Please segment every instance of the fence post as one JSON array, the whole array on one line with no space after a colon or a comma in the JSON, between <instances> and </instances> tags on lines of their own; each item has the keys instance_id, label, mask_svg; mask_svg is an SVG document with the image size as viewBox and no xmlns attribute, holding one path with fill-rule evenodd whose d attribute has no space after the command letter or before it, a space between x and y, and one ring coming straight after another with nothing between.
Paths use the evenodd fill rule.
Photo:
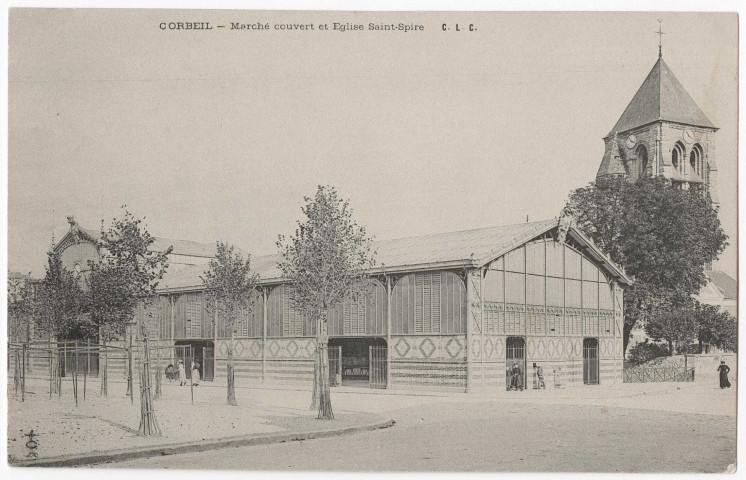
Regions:
<instances>
[{"instance_id":1,"label":"fence post","mask_svg":"<svg viewBox=\"0 0 746 480\"><path fill-rule=\"evenodd\" d=\"M25 400L25 368L27 347L27 343L23 343L23 348L22 355L23 353L22 364L22 373L21 384L22 398L22 402L26 401Z\"/></svg>"}]
</instances>

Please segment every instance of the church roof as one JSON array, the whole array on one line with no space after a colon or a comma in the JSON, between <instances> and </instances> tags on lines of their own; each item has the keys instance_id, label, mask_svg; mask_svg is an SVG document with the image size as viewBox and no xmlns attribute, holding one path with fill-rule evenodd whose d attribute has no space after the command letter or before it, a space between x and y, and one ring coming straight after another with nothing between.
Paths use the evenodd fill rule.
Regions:
<instances>
[{"instance_id":1,"label":"church roof","mask_svg":"<svg viewBox=\"0 0 746 480\"><path fill-rule=\"evenodd\" d=\"M649 74L609 134L620 133L641 126L658 121L666 121L707 128L716 128L694 101L660 56Z\"/></svg>"},{"instance_id":2,"label":"church roof","mask_svg":"<svg viewBox=\"0 0 746 480\"><path fill-rule=\"evenodd\" d=\"M626 174L622 159L619 151L617 135L615 132L612 138L611 145L605 149L601 164L597 173L597 177L608 175L613 176L622 176Z\"/></svg>"}]
</instances>

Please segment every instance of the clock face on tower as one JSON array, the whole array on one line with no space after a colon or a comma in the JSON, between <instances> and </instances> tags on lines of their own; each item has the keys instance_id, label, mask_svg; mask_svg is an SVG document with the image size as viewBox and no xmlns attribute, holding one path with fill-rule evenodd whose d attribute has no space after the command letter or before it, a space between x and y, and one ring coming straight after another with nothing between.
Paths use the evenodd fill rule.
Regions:
<instances>
[{"instance_id":1,"label":"clock face on tower","mask_svg":"<svg viewBox=\"0 0 746 480\"><path fill-rule=\"evenodd\" d=\"M689 144L693 143L695 139L694 137L694 133L690 129L686 129L684 132L683 137L684 141Z\"/></svg>"},{"instance_id":2,"label":"clock face on tower","mask_svg":"<svg viewBox=\"0 0 746 480\"><path fill-rule=\"evenodd\" d=\"M628 138L627 136L626 145L629 149L631 149L636 145L637 141L637 139L635 135L630 135Z\"/></svg>"}]
</instances>

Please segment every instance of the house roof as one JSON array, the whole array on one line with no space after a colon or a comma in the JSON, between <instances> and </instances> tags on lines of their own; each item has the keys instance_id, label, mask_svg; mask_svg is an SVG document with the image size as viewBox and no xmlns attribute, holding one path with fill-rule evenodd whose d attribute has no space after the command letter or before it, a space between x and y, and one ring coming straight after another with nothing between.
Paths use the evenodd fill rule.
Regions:
<instances>
[{"instance_id":1,"label":"house roof","mask_svg":"<svg viewBox=\"0 0 746 480\"><path fill-rule=\"evenodd\" d=\"M180 255L211 258L214 257L216 252L216 244L207 244L186 240L171 239L162 237L153 237L154 241L150 246L150 250L156 252L164 252L169 246L173 246L173 254ZM97 231L77 226L80 236L96 243L101 237L101 233ZM63 245L68 236L73 235L69 231L56 245Z\"/></svg>"},{"instance_id":2,"label":"house roof","mask_svg":"<svg viewBox=\"0 0 746 480\"><path fill-rule=\"evenodd\" d=\"M407 272L448 268L481 267L519 246L557 227L556 219L510 225L377 241L373 242L373 249L376 253L376 266L371 270L371 274ZM167 272L158 287L162 290L183 290L201 287L202 283L201 277L207 266L189 266L174 272ZM276 265L283 259L279 254L263 256L252 256L252 270L260 276L260 283L267 284L283 282L282 273ZM633 281L594 245L595 244L572 226L569 234L576 240L587 247L589 254L606 266L608 271L628 285Z\"/></svg>"},{"instance_id":3,"label":"house roof","mask_svg":"<svg viewBox=\"0 0 746 480\"><path fill-rule=\"evenodd\" d=\"M714 271L709 272L710 281L721 291L726 299L737 299L738 293L738 288L737 281L723 271L712 270Z\"/></svg>"},{"instance_id":4,"label":"house roof","mask_svg":"<svg viewBox=\"0 0 746 480\"><path fill-rule=\"evenodd\" d=\"M652 69L611 131L608 136L658 121L667 121L694 126L717 129L694 101L660 56Z\"/></svg>"}]
</instances>

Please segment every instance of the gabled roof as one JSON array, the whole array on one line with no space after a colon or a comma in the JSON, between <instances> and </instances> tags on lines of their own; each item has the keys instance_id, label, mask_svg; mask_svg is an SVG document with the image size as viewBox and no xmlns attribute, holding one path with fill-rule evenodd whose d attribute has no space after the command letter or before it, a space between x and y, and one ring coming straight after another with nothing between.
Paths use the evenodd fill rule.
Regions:
<instances>
[{"instance_id":1,"label":"gabled roof","mask_svg":"<svg viewBox=\"0 0 746 480\"><path fill-rule=\"evenodd\" d=\"M519 246L557 227L557 220L546 220L511 225L376 241L372 244L376 253L376 267L371 270L370 274L387 273L399 273L450 268L481 267ZM168 291L193 289L202 286L201 277L208 266L199 265L187 267L173 272L167 272L159 284L159 289ZM262 284L278 283L283 281L282 274L277 265L282 259L280 255L252 256L252 270L258 274ZM626 284L631 284L632 280L617 266L590 240L572 226L569 235L586 247L589 254L606 267L606 270Z\"/></svg>"},{"instance_id":2,"label":"gabled roof","mask_svg":"<svg viewBox=\"0 0 746 480\"><path fill-rule=\"evenodd\" d=\"M216 252L216 244L207 244L186 240L171 239L160 237L153 237L154 241L150 246L150 250L156 252L164 252L169 246L173 246L173 254L180 255L210 258L214 257ZM81 227L76 225L80 237L95 243L101 238L101 233L97 231ZM55 249L59 246L64 245L69 237L75 235L70 231L56 244Z\"/></svg>"},{"instance_id":3,"label":"gabled roof","mask_svg":"<svg viewBox=\"0 0 746 480\"><path fill-rule=\"evenodd\" d=\"M694 126L717 129L694 101L660 56L649 74L609 134L619 133L658 121L665 121Z\"/></svg>"}]
</instances>

